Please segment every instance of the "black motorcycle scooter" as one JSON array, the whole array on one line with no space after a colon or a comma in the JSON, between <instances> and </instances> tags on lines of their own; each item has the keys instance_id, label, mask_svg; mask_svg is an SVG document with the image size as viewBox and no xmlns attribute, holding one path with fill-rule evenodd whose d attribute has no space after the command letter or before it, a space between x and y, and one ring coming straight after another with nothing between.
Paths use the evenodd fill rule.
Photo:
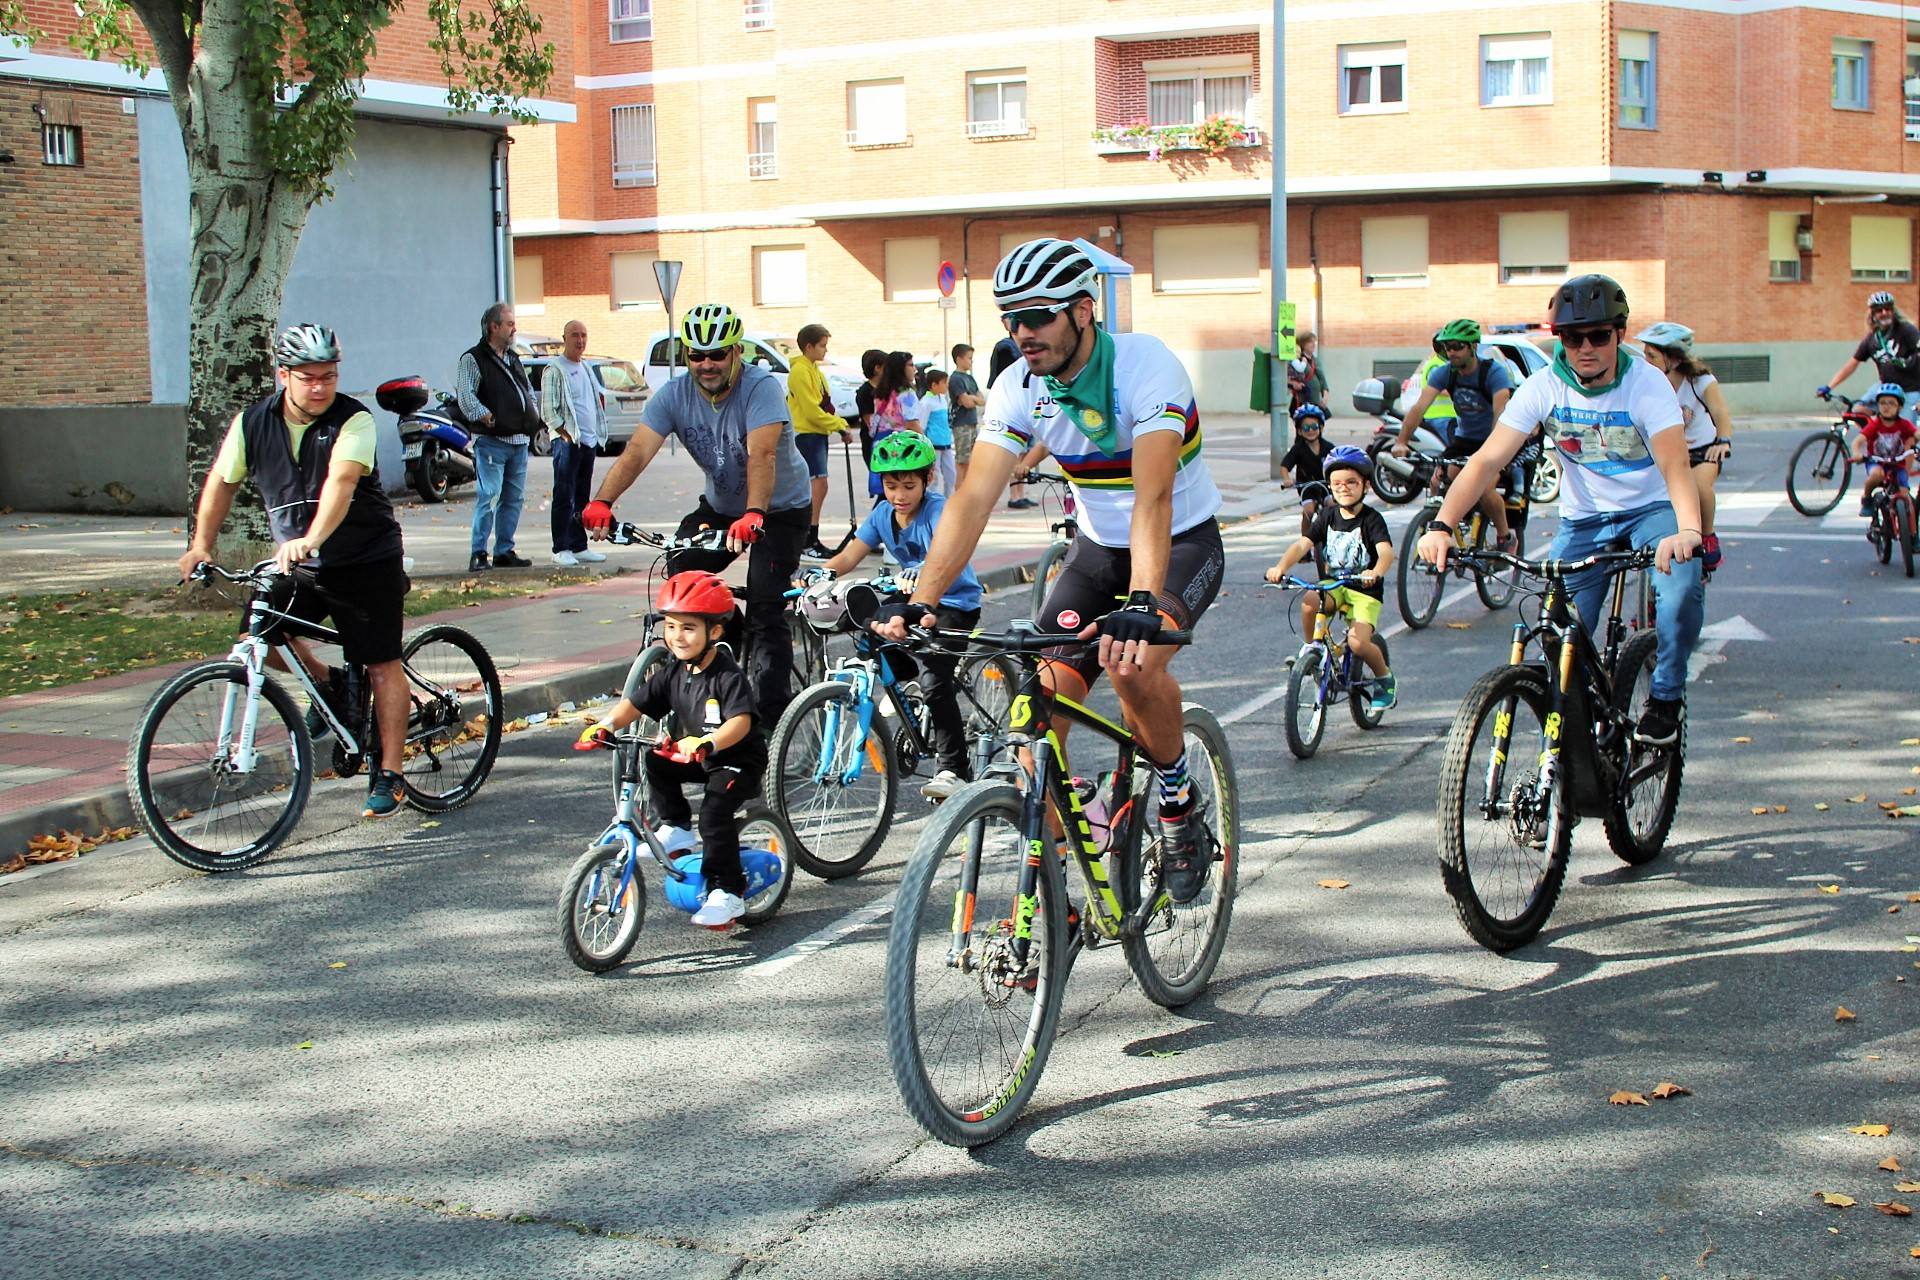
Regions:
<instances>
[{"instance_id":1,"label":"black motorcycle scooter","mask_svg":"<svg viewBox=\"0 0 1920 1280\"><path fill-rule=\"evenodd\" d=\"M376 389L376 403L401 419L398 424L407 483L428 503L444 503L452 486L475 481L471 435L451 393L441 393L436 403L423 378L417 375L385 382Z\"/></svg>"}]
</instances>

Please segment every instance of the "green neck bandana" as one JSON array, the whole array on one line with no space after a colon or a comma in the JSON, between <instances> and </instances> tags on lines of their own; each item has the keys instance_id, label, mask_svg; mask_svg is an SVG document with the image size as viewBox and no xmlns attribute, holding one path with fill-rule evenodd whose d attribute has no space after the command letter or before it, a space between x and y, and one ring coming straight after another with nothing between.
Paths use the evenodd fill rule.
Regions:
<instances>
[{"instance_id":1,"label":"green neck bandana","mask_svg":"<svg viewBox=\"0 0 1920 1280\"><path fill-rule=\"evenodd\" d=\"M1624 379L1634 358L1631 352L1623 346L1618 347L1615 377L1605 384L1590 386L1582 383L1577 373L1567 360L1563 345L1556 341L1553 355L1552 368L1555 375L1563 382L1583 395L1590 397L1602 395L1619 386Z\"/></svg>"},{"instance_id":2,"label":"green neck bandana","mask_svg":"<svg viewBox=\"0 0 1920 1280\"><path fill-rule=\"evenodd\" d=\"M1070 384L1049 376L1043 378L1048 394L1073 425L1107 457L1116 454L1117 432L1114 410L1114 344L1111 334L1096 326L1092 356Z\"/></svg>"}]
</instances>

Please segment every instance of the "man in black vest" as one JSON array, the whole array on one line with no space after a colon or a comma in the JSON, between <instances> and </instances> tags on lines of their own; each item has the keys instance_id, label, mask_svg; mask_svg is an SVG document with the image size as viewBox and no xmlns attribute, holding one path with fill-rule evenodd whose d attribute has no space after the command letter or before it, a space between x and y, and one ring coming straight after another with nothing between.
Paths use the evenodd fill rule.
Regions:
<instances>
[{"instance_id":1,"label":"man in black vest","mask_svg":"<svg viewBox=\"0 0 1920 1280\"><path fill-rule=\"evenodd\" d=\"M410 587L403 563L401 530L374 474L375 425L364 404L337 393L340 348L332 330L302 323L279 335L274 354L279 390L236 415L203 485L192 543L177 563L182 579L213 558L215 542L241 483L252 474L265 500L282 573L318 557L311 581L301 574L290 612L313 621L332 614L347 661L367 666L382 748L363 816L384 817L397 811L405 795L401 773L410 701L401 662L403 601ZM340 691L340 682L302 640L291 644L318 685Z\"/></svg>"},{"instance_id":2,"label":"man in black vest","mask_svg":"<svg viewBox=\"0 0 1920 1280\"><path fill-rule=\"evenodd\" d=\"M497 301L483 313L481 341L460 356L456 371L456 396L461 411L475 431L473 446L477 489L472 527L469 571L479 571L494 567L527 567L531 562L512 551L522 509L530 440L541 425L538 398L512 345L517 326L512 306ZM488 543L491 535L494 552L489 562Z\"/></svg>"}]
</instances>

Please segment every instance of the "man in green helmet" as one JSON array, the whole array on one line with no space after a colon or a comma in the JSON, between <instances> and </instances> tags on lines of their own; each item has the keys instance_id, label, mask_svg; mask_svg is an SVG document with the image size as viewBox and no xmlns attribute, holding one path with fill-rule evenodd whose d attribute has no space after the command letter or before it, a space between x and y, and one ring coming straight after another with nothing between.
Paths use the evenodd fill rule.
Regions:
<instances>
[{"instance_id":1,"label":"man in green helmet","mask_svg":"<svg viewBox=\"0 0 1920 1280\"><path fill-rule=\"evenodd\" d=\"M1455 422L1444 456L1450 483L1462 467L1488 439L1516 384L1504 363L1479 352L1483 334L1478 321L1462 318L1448 322L1434 339L1447 363L1433 369L1404 420L1392 451L1397 456L1406 456L1412 436L1437 398L1445 394L1453 405ZM1510 532L1504 499L1496 489L1490 488L1480 499L1480 509L1496 530L1501 550L1514 551L1516 543Z\"/></svg>"}]
</instances>

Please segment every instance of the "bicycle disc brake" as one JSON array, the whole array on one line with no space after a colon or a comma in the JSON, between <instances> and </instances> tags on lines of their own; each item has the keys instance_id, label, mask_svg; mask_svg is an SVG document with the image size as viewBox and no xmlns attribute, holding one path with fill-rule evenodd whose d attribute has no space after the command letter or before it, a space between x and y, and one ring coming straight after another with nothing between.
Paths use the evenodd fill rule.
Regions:
<instances>
[{"instance_id":1,"label":"bicycle disc brake","mask_svg":"<svg viewBox=\"0 0 1920 1280\"><path fill-rule=\"evenodd\" d=\"M1510 834L1516 844L1536 850L1544 850L1546 842L1546 822L1550 806L1551 790L1540 786L1532 774L1511 787L1508 799L1508 822Z\"/></svg>"},{"instance_id":2,"label":"bicycle disc brake","mask_svg":"<svg viewBox=\"0 0 1920 1280\"><path fill-rule=\"evenodd\" d=\"M1002 1008L1010 1001L1017 990L1031 993L1037 988L1038 965L1031 953L1025 967L1019 965L1012 951L1012 920L1003 920L998 923L994 934L982 947L976 970L982 995L990 1009Z\"/></svg>"}]
</instances>

